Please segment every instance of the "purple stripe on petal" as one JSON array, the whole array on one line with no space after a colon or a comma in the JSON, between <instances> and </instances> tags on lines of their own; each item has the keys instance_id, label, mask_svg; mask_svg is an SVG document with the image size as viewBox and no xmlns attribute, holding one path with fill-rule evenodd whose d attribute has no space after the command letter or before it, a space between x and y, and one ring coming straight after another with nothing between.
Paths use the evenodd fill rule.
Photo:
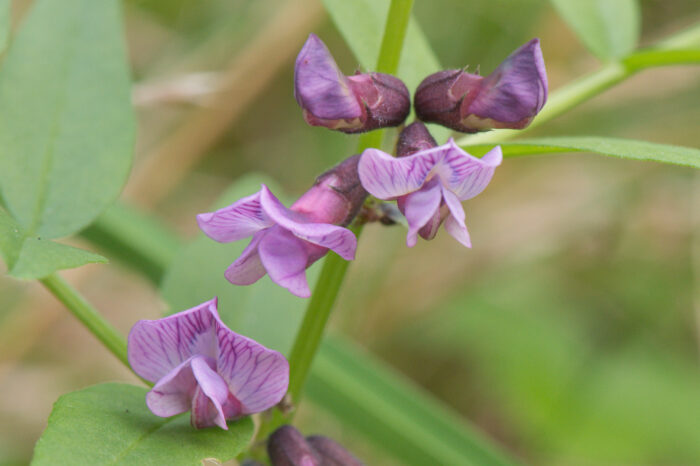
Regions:
<instances>
[{"instance_id":1,"label":"purple stripe on petal","mask_svg":"<svg viewBox=\"0 0 700 466\"><path fill-rule=\"evenodd\" d=\"M484 190L493 176L495 169L502 162L502 153L499 145L495 147L480 159L469 154L460 148L451 140L445 145L449 147L442 162L439 172L445 186L455 193L460 200L466 200L474 197Z\"/></svg>"},{"instance_id":2,"label":"purple stripe on petal","mask_svg":"<svg viewBox=\"0 0 700 466\"><path fill-rule=\"evenodd\" d=\"M293 294L300 297L310 297L310 292L305 275L305 270L309 260L307 251L302 241L279 226L275 226L266 233L258 245L258 251L260 259L272 281L288 290Z\"/></svg>"},{"instance_id":3,"label":"purple stripe on petal","mask_svg":"<svg viewBox=\"0 0 700 466\"><path fill-rule=\"evenodd\" d=\"M266 234L266 231L262 231L255 234L248 245L243 251L241 255L228 267L224 274L226 279L230 282L236 285L249 285L256 282L265 275L266 271L260 259L258 251L258 245L263 236Z\"/></svg>"},{"instance_id":4,"label":"purple stripe on petal","mask_svg":"<svg viewBox=\"0 0 700 466\"><path fill-rule=\"evenodd\" d=\"M261 191L261 204L267 215L281 227L289 231L298 238L334 251L346 260L354 260L357 241L353 233L349 230L339 226L323 223L306 223L302 215L285 207L267 188L263 187Z\"/></svg>"},{"instance_id":5,"label":"purple stripe on petal","mask_svg":"<svg viewBox=\"0 0 700 466\"><path fill-rule=\"evenodd\" d=\"M219 321L217 335L219 343L219 353L217 365L217 371L227 383L230 391L240 401L240 414L245 415L265 410L280 402L287 390L289 379L289 366L285 358L279 352L268 349L253 340L229 330L224 324Z\"/></svg>"},{"instance_id":6,"label":"purple stripe on petal","mask_svg":"<svg viewBox=\"0 0 700 466\"><path fill-rule=\"evenodd\" d=\"M417 190L422 186L426 178L435 164L441 157L441 151L440 146L432 149L421 151L406 157L396 158L377 149L368 149L363 152L358 167L358 173L363 187L374 196L380 199L389 199L399 197Z\"/></svg>"},{"instance_id":7,"label":"purple stripe on petal","mask_svg":"<svg viewBox=\"0 0 700 466\"><path fill-rule=\"evenodd\" d=\"M128 339L128 359L133 370L140 376L152 382L156 382L193 355L201 355L214 357L216 353L216 340L214 335L212 315L216 313L216 298L193 308L159 320L140 320L132 327Z\"/></svg>"},{"instance_id":8,"label":"purple stripe on petal","mask_svg":"<svg viewBox=\"0 0 700 466\"><path fill-rule=\"evenodd\" d=\"M412 247L416 245L418 231L432 219L436 214L439 215L440 204L442 196L442 192L441 185L438 178L434 178L419 190L413 193L406 195L404 199L404 213L409 226L406 243L408 247Z\"/></svg>"},{"instance_id":9,"label":"purple stripe on petal","mask_svg":"<svg viewBox=\"0 0 700 466\"><path fill-rule=\"evenodd\" d=\"M250 196L243 198L231 205L210 213L197 214L197 221L200 228L207 236L219 242L233 242L248 237L265 228L272 226L273 222L267 217L261 207L258 192Z\"/></svg>"}]
</instances>

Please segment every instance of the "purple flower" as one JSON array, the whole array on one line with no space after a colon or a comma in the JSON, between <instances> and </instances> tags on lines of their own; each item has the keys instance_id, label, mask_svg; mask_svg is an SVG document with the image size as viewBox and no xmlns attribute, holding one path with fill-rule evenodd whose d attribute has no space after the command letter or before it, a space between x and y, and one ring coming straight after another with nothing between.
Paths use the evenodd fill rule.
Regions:
<instances>
[{"instance_id":1,"label":"purple flower","mask_svg":"<svg viewBox=\"0 0 700 466\"><path fill-rule=\"evenodd\" d=\"M355 216L367 194L359 183L356 166L360 156L352 157L320 177L314 186L288 209L263 184L260 191L229 206L210 213L198 214L197 219L200 229L209 237L220 242L231 242L252 236L251 241L240 256L225 272L225 276L232 284L247 285L254 283L267 273L274 282L300 297L310 297L310 292L305 274L305 269L326 254L329 248L348 261L354 259L357 242L353 232L336 224L346 225Z\"/></svg>"},{"instance_id":2,"label":"purple flower","mask_svg":"<svg viewBox=\"0 0 700 466\"><path fill-rule=\"evenodd\" d=\"M407 246L412 247L417 243L417 234L426 239L432 239L443 221L448 232L463 245L472 247L465 223L465 214L460 202L474 197L483 191L490 181L496 168L502 162L502 153L500 147L495 147L480 159L465 152L450 139L446 144L432 148L420 150L410 155L396 158L377 149L368 149L362 154L358 169L360 179L365 189L375 197L385 200L396 199L400 210L405 214L409 227L407 238Z\"/></svg>"},{"instance_id":3,"label":"purple flower","mask_svg":"<svg viewBox=\"0 0 700 466\"><path fill-rule=\"evenodd\" d=\"M128 359L133 370L141 377L156 384L146 396L147 407L157 416L168 417L191 410L191 424L197 429L216 425L227 431L226 420L237 418L265 410L277 404L286 393L289 380L289 367L287 361L280 353L266 348L253 340L232 331L220 320L217 310L217 300L215 298L190 309L159 320L141 320L134 325L128 337Z\"/></svg>"},{"instance_id":4,"label":"purple flower","mask_svg":"<svg viewBox=\"0 0 700 466\"><path fill-rule=\"evenodd\" d=\"M463 70L445 70L429 76L420 84L415 93L415 103L416 113L422 121L434 122L458 131L471 133L496 128L506 128L521 129L529 125L535 116L542 108L547 98L547 77L543 58L538 39L533 39L515 51L492 73L485 77L468 73Z\"/></svg>"},{"instance_id":5,"label":"purple flower","mask_svg":"<svg viewBox=\"0 0 700 466\"><path fill-rule=\"evenodd\" d=\"M356 133L389 126L397 126L404 121L410 110L410 94L402 81L391 75L379 73L369 73L346 76L342 73L324 43L315 34L310 34L296 60L295 69L295 98L303 110L305 120L312 126L322 126L347 133Z\"/></svg>"}]
</instances>

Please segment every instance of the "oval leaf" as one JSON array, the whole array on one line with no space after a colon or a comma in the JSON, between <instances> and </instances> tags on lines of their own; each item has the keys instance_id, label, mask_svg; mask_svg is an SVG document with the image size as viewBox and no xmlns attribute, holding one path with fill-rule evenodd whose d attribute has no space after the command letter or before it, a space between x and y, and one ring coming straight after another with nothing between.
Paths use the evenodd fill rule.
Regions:
<instances>
[{"instance_id":1,"label":"oval leaf","mask_svg":"<svg viewBox=\"0 0 700 466\"><path fill-rule=\"evenodd\" d=\"M132 465L136 464L171 465L201 465L202 459L213 458L223 461L233 458L243 450L252 438L253 424L249 417L230 423L228 432L218 428L195 430L189 425L189 418L187 414L165 419L153 415L145 405L146 388L108 382L64 395L58 399L49 418L47 427L36 445L32 465L80 464L91 465Z\"/></svg>"},{"instance_id":2,"label":"oval leaf","mask_svg":"<svg viewBox=\"0 0 700 466\"><path fill-rule=\"evenodd\" d=\"M606 60L623 57L635 49L639 38L640 30L640 15L639 6L636 0L551 0L554 6L562 17L588 49L601 59Z\"/></svg>"},{"instance_id":3,"label":"oval leaf","mask_svg":"<svg viewBox=\"0 0 700 466\"><path fill-rule=\"evenodd\" d=\"M117 197L129 172L134 136L134 122L130 102L130 87L119 5L116 0L37 0L14 39L0 71L0 193L9 212L29 236L37 235L46 238L56 238L74 233L87 225Z\"/></svg>"}]
</instances>

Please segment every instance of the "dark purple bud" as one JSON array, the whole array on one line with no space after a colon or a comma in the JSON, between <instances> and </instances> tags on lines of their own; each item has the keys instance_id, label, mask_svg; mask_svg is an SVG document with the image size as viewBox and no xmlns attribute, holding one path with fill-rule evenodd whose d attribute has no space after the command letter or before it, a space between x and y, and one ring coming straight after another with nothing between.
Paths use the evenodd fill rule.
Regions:
<instances>
[{"instance_id":1,"label":"dark purple bud","mask_svg":"<svg viewBox=\"0 0 700 466\"><path fill-rule=\"evenodd\" d=\"M322 463L318 455L307 442L302 434L291 425L284 425L271 434L268 440L267 449L272 466L320 466Z\"/></svg>"},{"instance_id":2,"label":"dark purple bud","mask_svg":"<svg viewBox=\"0 0 700 466\"><path fill-rule=\"evenodd\" d=\"M427 127L421 121L416 121L403 129L399 135L396 148L396 153L397 157L402 157L407 156L419 151L429 149L438 145L437 143L430 133Z\"/></svg>"},{"instance_id":3,"label":"dark purple bud","mask_svg":"<svg viewBox=\"0 0 700 466\"><path fill-rule=\"evenodd\" d=\"M360 157L359 154L350 157L318 177L313 187L309 190L291 206L291 210L307 215L312 221L323 223L330 223L335 225L346 226L353 220L362 206L368 194L361 184L357 169Z\"/></svg>"},{"instance_id":4,"label":"dark purple bud","mask_svg":"<svg viewBox=\"0 0 700 466\"><path fill-rule=\"evenodd\" d=\"M322 436L310 436L306 439L308 443L316 452L321 461L320 466L363 466L363 463L360 461L344 448L336 442L329 438Z\"/></svg>"},{"instance_id":5,"label":"dark purple bud","mask_svg":"<svg viewBox=\"0 0 700 466\"><path fill-rule=\"evenodd\" d=\"M342 73L324 43L314 33L310 35L296 59L295 70L295 98L303 110L305 120L312 126L322 126L347 133L357 133L390 126L396 126L402 123L410 111L410 94L401 80L390 75L379 73L369 73L346 76Z\"/></svg>"},{"instance_id":6,"label":"dark purple bud","mask_svg":"<svg viewBox=\"0 0 700 466\"><path fill-rule=\"evenodd\" d=\"M538 39L533 39L515 51L492 73L485 77L468 73L462 70L448 70L439 72L427 77L419 86L415 95L416 114L423 121L434 122L458 131L472 133L497 128L521 129L529 125L546 101L548 89L546 71Z\"/></svg>"}]
</instances>

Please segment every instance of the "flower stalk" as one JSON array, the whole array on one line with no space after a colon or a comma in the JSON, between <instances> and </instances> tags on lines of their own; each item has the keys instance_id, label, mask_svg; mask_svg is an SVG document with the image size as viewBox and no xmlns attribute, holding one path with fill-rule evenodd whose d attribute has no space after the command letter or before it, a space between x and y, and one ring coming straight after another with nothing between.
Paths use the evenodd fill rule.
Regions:
<instances>
[{"instance_id":1,"label":"flower stalk","mask_svg":"<svg viewBox=\"0 0 700 466\"><path fill-rule=\"evenodd\" d=\"M335 254L329 254L324 262L320 277L308 306L302 323L295 340L289 360L290 364L290 382L288 394L293 404L298 402L312 362L320 344L327 321L343 282L349 263ZM399 60L412 7L413 0L392 0L388 15L376 70L383 73L394 74L398 68ZM362 135L359 142L358 153L369 147L380 147L383 139L383 131L379 130ZM359 239L362 226L354 226L350 228ZM279 414L272 417L271 425L281 421ZM263 434L274 429L274 425L270 430L260 429ZM293 416L293 409L287 417Z\"/></svg>"},{"instance_id":2,"label":"flower stalk","mask_svg":"<svg viewBox=\"0 0 700 466\"><path fill-rule=\"evenodd\" d=\"M55 273L39 280L58 300L62 302L71 313L118 359L128 368L130 367L128 362L126 341L122 334L100 315L98 311L94 308L69 284L61 277Z\"/></svg>"}]
</instances>

